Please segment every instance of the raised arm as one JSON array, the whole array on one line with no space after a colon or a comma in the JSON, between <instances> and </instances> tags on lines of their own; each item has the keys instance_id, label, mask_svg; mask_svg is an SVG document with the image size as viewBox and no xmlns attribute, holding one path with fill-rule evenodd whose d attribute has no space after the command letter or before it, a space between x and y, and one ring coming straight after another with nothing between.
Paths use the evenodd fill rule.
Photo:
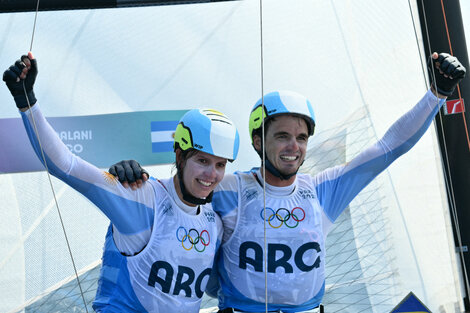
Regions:
<instances>
[{"instance_id":1,"label":"raised arm","mask_svg":"<svg viewBox=\"0 0 470 313\"><path fill-rule=\"evenodd\" d=\"M41 113L39 106L34 95L33 87L38 72L37 63L30 52L28 56L24 56L5 72L3 78L15 100L16 105L20 110L29 139L36 153L43 164L45 159L49 172L57 177L84 195L90 200L108 217L119 232L133 240L138 237L138 241L145 240L140 235L149 231L153 222L153 204L155 200L152 186L148 184L136 192L122 187L112 175L101 170L71 153Z\"/></svg>"},{"instance_id":2,"label":"raised arm","mask_svg":"<svg viewBox=\"0 0 470 313\"><path fill-rule=\"evenodd\" d=\"M331 222L334 222L339 215L360 191L395 160L408 151L416 144L429 127L440 108L445 102L446 96L451 95L457 84L465 75L465 69L456 58L444 53L439 54L434 53L430 60L432 77L432 87L417 104L390 127L382 139L362 152L348 163L326 170L315 177L314 182L320 202Z\"/></svg>"}]
</instances>

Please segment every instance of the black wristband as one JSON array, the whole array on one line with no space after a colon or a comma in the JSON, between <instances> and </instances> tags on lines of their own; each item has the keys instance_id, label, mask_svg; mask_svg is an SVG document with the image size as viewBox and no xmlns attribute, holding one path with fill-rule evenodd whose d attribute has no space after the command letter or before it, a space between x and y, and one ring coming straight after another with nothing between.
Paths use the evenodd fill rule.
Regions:
<instances>
[{"instance_id":1,"label":"black wristband","mask_svg":"<svg viewBox=\"0 0 470 313\"><path fill-rule=\"evenodd\" d=\"M33 90L30 90L30 91L26 93L27 97L27 99L24 94L22 95L15 95L14 98L16 105L19 109L28 108L29 106L33 106L37 101ZM28 106L28 102L29 100L29 104Z\"/></svg>"}]
</instances>

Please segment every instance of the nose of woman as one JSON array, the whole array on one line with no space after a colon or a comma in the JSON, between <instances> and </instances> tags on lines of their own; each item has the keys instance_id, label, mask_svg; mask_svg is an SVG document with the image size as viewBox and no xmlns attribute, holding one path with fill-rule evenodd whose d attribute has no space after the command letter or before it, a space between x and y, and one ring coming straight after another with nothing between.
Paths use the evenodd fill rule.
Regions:
<instances>
[{"instance_id":1,"label":"nose of woman","mask_svg":"<svg viewBox=\"0 0 470 313\"><path fill-rule=\"evenodd\" d=\"M206 167L204 173L206 177L212 179L216 179L217 175L217 169L216 164L211 164L211 165Z\"/></svg>"}]
</instances>

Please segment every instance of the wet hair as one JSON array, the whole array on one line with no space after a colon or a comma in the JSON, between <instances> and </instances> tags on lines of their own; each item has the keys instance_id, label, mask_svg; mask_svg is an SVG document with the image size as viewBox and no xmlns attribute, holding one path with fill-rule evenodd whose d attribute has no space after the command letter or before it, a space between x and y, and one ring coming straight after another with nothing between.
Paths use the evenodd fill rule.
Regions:
<instances>
[{"instance_id":1,"label":"wet hair","mask_svg":"<svg viewBox=\"0 0 470 313\"><path fill-rule=\"evenodd\" d=\"M183 150L180 148L178 144L176 144L175 151L175 156L177 149L181 151L180 157L181 155L181 159L179 165L177 159L173 164L173 169L176 169L176 176L177 174L180 179L182 179L182 172L185 165L188 159L197 154L199 151L195 149L191 149Z\"/></svg>"}]
</instances>

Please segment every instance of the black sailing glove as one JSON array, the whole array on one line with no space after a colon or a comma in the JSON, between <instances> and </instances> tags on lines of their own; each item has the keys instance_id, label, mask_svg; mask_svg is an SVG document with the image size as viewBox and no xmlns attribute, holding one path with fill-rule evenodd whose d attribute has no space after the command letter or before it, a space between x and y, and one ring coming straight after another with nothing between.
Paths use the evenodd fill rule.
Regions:
<instances>
[{"instance_id":1,"label":"black sailing glove","mask_svg":"<svg viewBox=\"0 0 470 313\"><path fill-rule=\"evenodd\" d=\"M148 172L142 168L138 162L134 160L124 160L112 165L109 169L109 173L118 178L121 183L133 183L140 179L145 180L143 175L146 174L148 179L149 175Z\"/></svg>"},{"instance_id":2,"label":"black sailing glove","mask_svg":"<svg viewBox=\"0 0 470 313\"><path fill-rule=\"evenodd\" d=\"M20 109L28 107L28 99L30 107L37 102L36 98L34 94L33 88L38 72L36 59L29 59L27 55L23 55L20 60L17 60L14 65L10 66L3 74L3 81L5 81L7 86L15 100L16 106ZM20 77L24 69L26 68L25 59L28 59L31 65L27 72L26 76L23 80Z\"/></svg>"},{"instance_id":3,"label":"black sailing glove","mask_svg":"<svg viewBox=\"0 0 470 313\"><path fill-rule=\"evenodd\" d=\"M442 95L448 96L452 95L458 83L465 77L466 73L465 67L461 64L457 58L449 54L445 53L439 53L437 59L433 59L431 56L428 62L428 68L432 86L436 87L437 83L437 92ZM432 69L431 64L435 65L434 66L434 70Z\"/></svg>"}]
</instances>

